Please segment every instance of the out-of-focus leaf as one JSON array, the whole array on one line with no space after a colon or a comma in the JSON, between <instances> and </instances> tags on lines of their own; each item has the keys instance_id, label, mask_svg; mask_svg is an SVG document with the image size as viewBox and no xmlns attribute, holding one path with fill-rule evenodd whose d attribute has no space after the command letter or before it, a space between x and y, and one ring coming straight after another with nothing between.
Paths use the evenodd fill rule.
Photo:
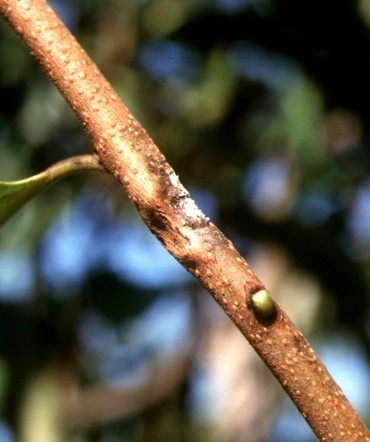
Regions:
<instances>
[{"instance_id":1,"label":"out-of-focus leaf","mask_svg":"<svg viewBox=\"0 0 370 442\"><path fill-rule=\"evenodd\" d=\"M193 88L189 89L187 96L184 97L183 107L181 111L189 122L196 127L204 127L214 125L220 122L228 114L237 86L237 76L225 54L225 49L216 47L209 55L206 61L203 81Z\"/></svg>"},{"instance_id":2,"label":"out-of-focus leaf","mask_svg":"<svg viewBox=\"0 0 370 442\"><path fill-rule=\"evenodd\" d=\"M11 182L0 182L0 225L4 224L7 220L32 198L52 184L65 177L77 172L88 170L92 170L103 171L103 168L93 155L82 155L69 158L57 163L44 171L34 176L22 180Z\"/></svg>"}]
</instances>

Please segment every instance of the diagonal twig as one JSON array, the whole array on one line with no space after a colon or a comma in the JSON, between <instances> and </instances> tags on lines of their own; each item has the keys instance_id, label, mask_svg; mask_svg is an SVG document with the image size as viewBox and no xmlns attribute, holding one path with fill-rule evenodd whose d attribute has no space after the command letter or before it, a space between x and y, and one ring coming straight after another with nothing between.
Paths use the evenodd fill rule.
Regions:
<instances>
[{"instance_id":1,"label":"diagonal twig","mask_svg":"<svg viewBox=\"0 0 370 442\"><path fill-rule=\"evenodd\" d=\"M95 65L44 0L0 0L0 11L23 40L69 103L91 137L96 156L103 165L124 187L129 198L136 206L143 220L166 248L211 294L241 331L272 371L321 441L370 441L370 433L306 340L293 324L282 309L272 298L231 243L199 210L164 157L144 129L132 115Z\"/></svg>"}]
</instances>

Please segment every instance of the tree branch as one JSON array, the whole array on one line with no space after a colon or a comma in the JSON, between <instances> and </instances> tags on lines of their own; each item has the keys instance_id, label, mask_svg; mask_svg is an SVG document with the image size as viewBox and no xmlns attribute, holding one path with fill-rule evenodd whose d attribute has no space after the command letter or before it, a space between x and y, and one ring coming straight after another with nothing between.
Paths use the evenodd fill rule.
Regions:
<instances>
[{"instance_id":1,"label":"tree branch","mask_svg":"<svg viewBox=\"0 0 370 442\"><path fill-rule=\"evenodd\" d=\"M130 200L134 202L143 220L164 246L212 295L241 331L275 375L321 441L370 441L370 434L360 419L301 333L295 327L280 306L265 292L252 299L254 294L265 288L235 249L231 242L204 216L194 203L174 172L146 132L128 110L95 65L44 0L0 0L0 11L20 36L64 96L91 137L96 155L105 168L123 185Z\"/></svg>"}]
</instances>

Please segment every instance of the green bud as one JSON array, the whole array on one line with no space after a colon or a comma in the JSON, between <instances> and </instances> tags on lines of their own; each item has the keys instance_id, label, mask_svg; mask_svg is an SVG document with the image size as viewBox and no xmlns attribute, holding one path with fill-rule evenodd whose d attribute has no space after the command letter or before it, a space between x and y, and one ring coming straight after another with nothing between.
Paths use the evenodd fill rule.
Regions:
<instances>
[{"instance_id":1,"label":"green bud","mask_svg":"<svg viewBox=\"0 0 370 442\"><path fill-rule=\"evenodd\" d=\"M276 307L274 302L267 290L263 289L251 295L251 301L252 307L256 315L262 318L267 319L272 319L276 314Z\"/></svg>"}]
</instances>

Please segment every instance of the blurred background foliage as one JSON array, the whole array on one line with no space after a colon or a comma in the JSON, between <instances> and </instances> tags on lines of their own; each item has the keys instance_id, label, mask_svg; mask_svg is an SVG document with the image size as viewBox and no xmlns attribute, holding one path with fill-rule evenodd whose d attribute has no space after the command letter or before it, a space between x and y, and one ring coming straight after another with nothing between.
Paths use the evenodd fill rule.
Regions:
<instances>
[{"instance_id":1,"label":"blurred background foliage","mask_svg":"<svg viewBox=\"0 0 370 442\"><path fill-rule=\"evenodd\" d=\"M51 4L153 138L203 211L225 232L308 337L363 418L369 423L370 290L370 5L366 0L329 2L280 0L53 0ZM1 404L0 439L5 442L18 440L69 441L313 441L312 433L250 348L203 290L160 246L139 219L121 189L110 176L91 172L64 180L32 201L2 227L0 234L0 390ZM91 152L91 145L69 107L4 21L0 22L0 181L30 177L65 157Z\"/></svg>"}]
</instances>

